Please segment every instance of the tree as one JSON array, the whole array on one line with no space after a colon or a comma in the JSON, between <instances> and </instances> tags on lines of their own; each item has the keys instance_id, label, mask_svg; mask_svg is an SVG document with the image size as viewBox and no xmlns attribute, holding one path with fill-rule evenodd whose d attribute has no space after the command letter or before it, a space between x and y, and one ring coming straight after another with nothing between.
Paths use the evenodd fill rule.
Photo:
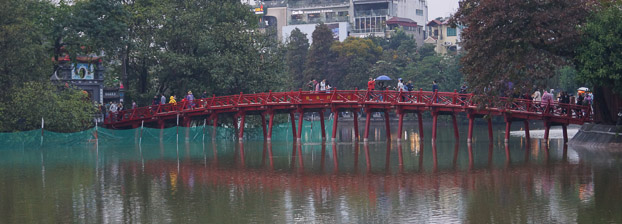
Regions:
<instances>
[{"instance_id":1,"label":"tree","mask_svg":"<svg viewBox=\"0 0 622 224\"><path fill-rule=\"evenodd\" d=\"M580 87L577 83L577 72L575 68L571 66L565 66L561 68L556 71L559 82L559 89L568 93L572 93L576 91Z\"/></svg>"},{"instance_id":2,"label":"tree","mask_svg":"<svg viewBox=\"0 0 622 224\"><path fill-rule=\"evenodd\" d=\"M603 123L612 124L617 120L617 114L622 104L622 53L620 49L622 45L622 13L621 9L622 3L618 2L610 4L606 4L592 15L587 22L581 29L583 35L583 40L578 49L578 53L576 57L578 68L578 76L579 80L592 86L594 93L594 106L596 119Z\"/></svg>"},{"instance_id":3,"label":"tree","mask_svg":"<svg viewBox=\"0 0 622 224\"><path fill-rule=\"evenodd\" d=\"M139 99L139 102L148 103L150 98L159 93L182 96L190 89L195 93L205 91L219 95L259 92L274 90L285 90L283 84L284 78L283 50L269 33L256 32L258 18L239 2L222 0L214 1L173 1L138 0L129 2L127 6L131 12L131 21L128 36L129 41L124 54L127 58L126 67L130 82L128 96ZM122 67L114 70L123 75Z\"/></svg>"},{"instance_id":4,"label":"tree","mask_svg":"<svg viewBox=\"0 0 622 224\"><path fill-rule=\"evenodd\" d=\"M334 56L331 51L331 47L334 41L332 31L328 27L328 26L322 23L317 25L312 35L313 42L309 51L305 65L304 78L305 81L315 79L321 79L325 77L332 72L330 71L337 67L330 68L333 64Z\"/></svg>"},{"instance_id":5,"label":"tree","mask_svg":"<svg viewBox=\"0 0 622 224\"><path fill-rule=\"evenodd\" d=\"M462 70L473 90L480 94L486 86L492 88L491 94L495 95L504 92L509 95L512 90L507 88L509 82L513 82L513 87L523 92L531 92L534 84L542 88L542 81L554 75L557 68L567 64L574 55L575 45L581 37L577 27L584 22L589 12L591 0L560 0L538 1L512 0L501 1L495 0L466 0L461 2L460 8L452 19L452 24L464 26L462 34L462 45L466 53L462 58Z\"/></svg>"},{"instance_id":6,"label":"tree","mask_svg":"<svg viewBox=\"0 0 622 224\"><path fill-rule=\"evenodd\" d=\"M44 118L46 123L45 129L58 132L74 132L83 130L92 126L92 116L95 112L95 108L85 92L70 88L61 87L61 89L47 81L39 82L25 82L10 89L11 97L6 103L6 107L0 119L0 131L21 131L37 129L41 127L41 118Z\"/></svg>"},{"instance_id":7,"label":"tree","mask_svg":"<svg viewBox=\"0 0 622 224\"><path fill-rule=\"evenodd\" d=\"M335 86L344 89L365 88L372 67L376 62L382 53L382 48L374 44L371 40L362 38L348 37L343 43L337 42L333 44L331 51L337 55L336 64L333 68L341 68L328 77L331 83Z\"/></svg>"},{"instance_id":8,"label":"tree","mask_svg":"<svg viewBox=\"0 0 622 224\"><path fill-rule=\"evenodd\" d=\"M296 88L301 86L305 83L309 81L304 79L303 74L305 67L304 67L308 51L309 51L309 41L305 34L301 32L298 28L297 28L292 31L287 44L286 62L289 76L293 82L293 87Z\"/></svg>"},{"instance_id":9,"label":"tree","mask_svg":"<svg viewBox=\"0 0 622 224\"><path fill-rule=\"evenodd\" d=\"M0 8L0 44L0 77L0 102L5 102L9 97L10 93L9 89L22 83L35 80L40 81L46 80L53 72L49 55L46 46L46 29L49 24L49 19L44 16L53 9L51 4L47 2L28 0L24 1L20 0L10 0Z\"/></svg>"}]
</instances>

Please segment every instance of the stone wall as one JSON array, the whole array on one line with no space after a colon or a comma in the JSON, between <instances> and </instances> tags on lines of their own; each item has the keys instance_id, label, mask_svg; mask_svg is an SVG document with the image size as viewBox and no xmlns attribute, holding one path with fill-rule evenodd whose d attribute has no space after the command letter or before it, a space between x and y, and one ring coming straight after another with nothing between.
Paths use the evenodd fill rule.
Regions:
<instances>
[{"instance_id":1,"label":"stone wall","mask_svg":"<svg viewBox=\"0 0 622 224\"><path fill-rule=\"evenodd\" d=\"M614 152L622 152L622 126L609 125L591 124L584 124L581 128L577 134L569 141L569 145L584 148L590 150L602 150Z\"/></svg>"}]
</instances>

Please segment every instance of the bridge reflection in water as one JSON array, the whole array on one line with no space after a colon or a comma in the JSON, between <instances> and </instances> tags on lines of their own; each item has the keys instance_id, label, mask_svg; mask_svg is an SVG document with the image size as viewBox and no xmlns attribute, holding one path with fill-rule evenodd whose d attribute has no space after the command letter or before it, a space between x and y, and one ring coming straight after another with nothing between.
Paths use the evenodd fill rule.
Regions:
<instances>
[{"instance_id":1,"label":"bridge reflection in water","mask_svg":"<svg viewBox=\"0 0 622 224\"><path fill-rule=\"evenodd\" d=\"M552 151L540 141L533 141L529 148L511 147L507 144L463 145L442 142L438 144L377 142L367 143L331 143L307 144L258 142L238 143L225 148L215 142L197 145L191 143L181 144L182 151L176 162L166 158L159 159L153 158L143 162L129 162L120 164L122 170L131 170L126 176L151 176L156 183L166 183L171 194L200 196L205 189L226 189L226 195L216 196L219 200L240 203L261 198L265 194L271 194L270 199L252 202L250 206L260 211L284 215L267 218L272 222L295 221L297 217L318 222L333 221L335 217L356 222L365 222L371 220L398 221L419 221L424 220L442 222L492 220L506 222L551 219L564 222L577 219L575 200L584 206L594 202L594 181L591 167L568 158L567 146L561 147L560 141L556 141L555 146L560 148ZM256 210L233 220L256 220ZM159 145L164 152L172 149L166 145ZM541 205L549 208L538 211ZM249 212L242 207L239 212ZM334 212L332 208L346 212ZM281 203L291 203L290 207Z\"/></svg>"},{"instance_id":2,"label":"bridge reflection in water","mask_svg":"<svg viewBox=\"0 0 622 224\"><path fill-rule=\"evenodd\" d=\"M433 144L422 141L409 129L408 141L396 142L391 141L312 143L273 141L201 141L159 142L155 141L108 143L16 150L0 150L0 199L0 222L26 223L33 220L70 222L176 222L245 223L249 222L272 223L310 222L351 223L383 222L431 222L518 223L540 220L563 223L584 222L621 222L622 218L615 211L621 210L622 182L620 169L601 165L606 163L568 149L560 138L545 145L543 140L511 138L510 144L476 141L472 144L461 144L451 140L452 130L441 129L443 138Z\"/></svg>"}]
</instances>

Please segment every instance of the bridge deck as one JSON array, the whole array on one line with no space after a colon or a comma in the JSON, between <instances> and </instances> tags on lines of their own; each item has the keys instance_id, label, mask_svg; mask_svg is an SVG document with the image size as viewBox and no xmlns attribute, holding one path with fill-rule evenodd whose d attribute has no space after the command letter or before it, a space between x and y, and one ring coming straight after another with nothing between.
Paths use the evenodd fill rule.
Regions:
<instances>
[{"instance_id":1,"label":"bridge deck","mask_svg":"<svg viewBox=\"0 0 622 224\"><path fill-rule=\"evenodd\" d=\"M362 110L366 113L380 111L388 112L394 110L397 114L431 112L436 120L437 115L451 115L455 118L455 113L466 113L471 120L477 117L503 116L507 122L526 120L541 120L545 122L545 126L556 125L581 124L591 121L591 111L589 106L554 103L550 105L542 105L538 102L520 99L498 98L496 102L491 102L488 107L482 108L475 102L473 94L460 94L456 92L445 92L415 91L408 92L392 91L335 90L328 92L309 92L305 91L291 92L274 92L254 94L244 94L197 99L191 102L185 101L174 104L168 104L149 106L126 110L111 114L104 122L104 127L121 129L126 128L135 128L144 123L148 125L156 124L162 129L166 123L177 122L180 118L183 126L188 126L192 120L210 119L217 122L217 114L234 114L238 117L243 117L247 114L260 114L264 122L264 116L276 113L290 113L292 117L294 112L302 113L329 109L334 112L348 110ZM400 115L400 128L402 118Z\"/></svg>"}]
</instances>

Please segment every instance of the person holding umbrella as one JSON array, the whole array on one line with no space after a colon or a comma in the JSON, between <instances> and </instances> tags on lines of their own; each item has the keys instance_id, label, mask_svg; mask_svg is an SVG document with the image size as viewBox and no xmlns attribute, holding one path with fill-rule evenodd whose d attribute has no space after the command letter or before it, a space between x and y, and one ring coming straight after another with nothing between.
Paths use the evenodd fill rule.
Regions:
<instances>
[{"instance_id":1,"label":"person holding umbrella","mask_svg":"<svg viewBox=\"0 0 622 224\"><path fill-rule=\"evenodd\" d=\"M379 85L378 91L379 90L384 90L386 89L386 85L385 85L384 81L390 81L391 79L391 78L385 75L382 75L376 78L377 81L383 81L378 83ZM380 98L381 102L383 99L382 95Z\"/></svg>"}]
</instances>

